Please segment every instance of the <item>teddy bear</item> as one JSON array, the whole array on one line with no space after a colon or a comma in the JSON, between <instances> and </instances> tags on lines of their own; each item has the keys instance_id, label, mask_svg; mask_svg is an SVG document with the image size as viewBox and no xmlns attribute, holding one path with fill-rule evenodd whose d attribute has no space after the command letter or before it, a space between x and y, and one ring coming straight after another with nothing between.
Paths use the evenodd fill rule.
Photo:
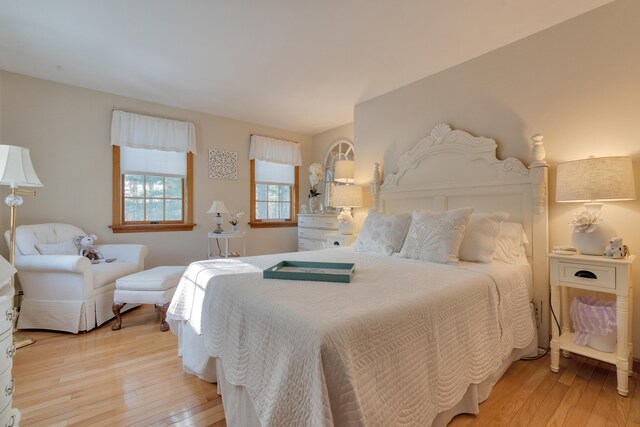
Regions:
<instances>
[{"instance_id":1,"label":"teddy bear","mask_svg":"<svg viewBox=\"0 0 640 427\"><path fill-rule=\"evenodd\" d=\"M102 259L102 256L97 249L93 247L94 242L97 240L97 236L94 234L87 236L77 236L73 241L75 245L79 248L79 255L87 257L91 261Z\"/></svg>"},{"instance_id":2,"label":"teddy bear","mask_svg":"<svg viewBox=\"0 0 640 427\"><path fill-rule=\"evenodd\" d=\"M605 249L603 256L616 259L625 258L628 254L628 247L623 244L623 239L618 237L612 237L609 241L609 243Z\"/></svg>"}]
</instances>

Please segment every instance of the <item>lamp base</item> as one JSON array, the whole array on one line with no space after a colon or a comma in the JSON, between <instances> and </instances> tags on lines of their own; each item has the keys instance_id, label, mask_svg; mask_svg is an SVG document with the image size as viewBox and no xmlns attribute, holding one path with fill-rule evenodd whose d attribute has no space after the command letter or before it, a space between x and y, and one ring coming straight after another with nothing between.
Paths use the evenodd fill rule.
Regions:
<instances>
[{"instance_id":1,"label":"lamp base","mask_svg":"<svg viewBox=\"0 0 640 427\"><path fill-rule=\"evenodd\" d=\"M355 222L352 218L352 220L344 222L340 222L338 228L341 235L350 235L354 233L355 231Z\"/></svg>"},{"instance_id":2,"label":"lamp base","mask_svg":"<svg viewBox=\"0 0 640 427\"><path fill-rule=\"evenodd\" d=\"M212 233L219 234L223 233L224 231L219 225L217 228L212 231Z\"/></svg>"},{"instance_id":3,"label":"lamp base","mask_svg":"<svg viewBox=\"0 0 640 427\"><path fill-rule=\"evenodd\" d=\"M13 337L13 343L16 349L22 348L32 344L36 342L37 341L33 338L29 338L18 334L14 334Z\"/></svg>"},{"instance_id":4,"label":"lamp base","mask_svg":"<svg viewBox=\"0 0 640 427\"><path fill-rule=\"evenodd\" d=\"M572 232L572 239L573 245L580 254L602 256L610 238L617 235L613 227L605 222L598 224L596 229L592 233L578 232Z\"/></svg>"}]
</instances>

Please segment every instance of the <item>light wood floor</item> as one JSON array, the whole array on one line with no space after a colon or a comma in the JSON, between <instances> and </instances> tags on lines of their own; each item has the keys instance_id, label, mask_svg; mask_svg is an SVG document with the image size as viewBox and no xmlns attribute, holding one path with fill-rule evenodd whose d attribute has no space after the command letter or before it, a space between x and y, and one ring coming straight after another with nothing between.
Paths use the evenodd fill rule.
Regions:
<instances>
[{"instance_id":1,"label":"light wood floor","mask_svg":"<svg viewBox=\"0 0 640 427\"><path fill-rule=\"evenodd\" d=\"M110 323L88 333L77 335L47 332L20 332L24 335L36 337L38 341L33 345L20 349L14 359L14 375L16 382L14 405L23 412L22 426L225 426L222 403L215 386L183 373L180 359L177 355L177 340L174 334L161 332L152 306L144 306L123 315L123 329L111 332ZM452 420L451 426L635 426L640 427L640 388L635 393L636 377L630 380L631 397L623 398L616 393L616 376L610 366L577 356L571 359L562 359L560 374L552 374L549 369L549 356L536 361L514 363L494 388L490 398L481 405L479 416L461 415Z\"/></svg>"}]
</instances>

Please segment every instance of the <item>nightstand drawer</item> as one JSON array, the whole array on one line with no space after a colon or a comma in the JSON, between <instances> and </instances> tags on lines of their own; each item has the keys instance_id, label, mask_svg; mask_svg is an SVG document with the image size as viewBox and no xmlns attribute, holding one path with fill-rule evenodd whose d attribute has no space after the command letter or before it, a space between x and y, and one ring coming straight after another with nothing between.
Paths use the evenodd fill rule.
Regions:
<instances>
[{"instance_id":1,"label":"nightstand drawer","mask_svg":"<svg viewBox=\"0 0 640 427\"><path fill-rule=\"evenodd\" d=\"M616 289L616 271L615 267L599 266L595 266L591 264L587 264L564 262L558 262L558 278L559 282L569 283L597 288Z\"/></svg>"}]
</instances>

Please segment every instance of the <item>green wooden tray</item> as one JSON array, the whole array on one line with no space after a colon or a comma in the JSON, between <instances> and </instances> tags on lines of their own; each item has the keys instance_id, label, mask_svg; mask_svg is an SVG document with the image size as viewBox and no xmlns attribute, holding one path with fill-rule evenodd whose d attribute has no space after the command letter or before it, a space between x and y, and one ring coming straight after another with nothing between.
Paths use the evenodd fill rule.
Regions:
<instances>
[{"instance_id":1,"label":"green wooden tray","mask_svg":"<svg viewBox=\"0 0 640 427\"><path fill-rule=\"evenodd\" d=\"M310 262L300 261L283 261L263 271L263 278L294 280L319 281L349 283L355 271L355 265L351 263Z\"/></svg>"}]
</instances>

